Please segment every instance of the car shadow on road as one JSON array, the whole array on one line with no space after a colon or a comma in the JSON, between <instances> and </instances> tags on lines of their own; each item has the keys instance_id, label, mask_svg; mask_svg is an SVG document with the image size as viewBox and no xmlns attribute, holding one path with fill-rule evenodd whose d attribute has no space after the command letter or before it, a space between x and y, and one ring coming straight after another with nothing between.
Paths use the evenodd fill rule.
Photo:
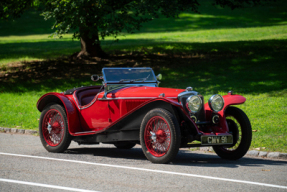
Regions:
<instances>
[{"instance_id":1,"label":"car shadow on road","mask_svg":"<svg viewBox=\"0 0 287 192\"><path fill-rule=\"evenodd\" d=\"M141 148L124 149L120 149L109 147L90 147L88 148L85 147L81 148L71 148L65 151L65 153L71 154L75 154L82 155L82 154L91 155L98 157L118 158L120 159L122 158L127 159L142 160L146 160Z\"/></svg>"},{"instance_id":2,"label":"car shadow on road","mask_svg":"<svg viewBox=\"0 0 287 192\"><path fill-rule=\"evenodd\" d=\"M208 152L210 153L206 153L197 151L191 152L181 151L177 156L173 162L173 164L182 166L211 167L221 167L232 168L236 168L244 166L249 167L261 167L264 165L280 165L285 166L287 165L287 161L276 159L257 158L247 157L246 156L238 160L226 160L219 157L214 153Z\"/></svg>"},{"instance_id":3,"label":"car shadow on road","mask_svg":"<svg viewBox=\"0 0 287 192\"><path fill-rule=\"evenodd\" d=\"M178 154L174 160L170 164L174 165L183 166L209 167L217 167L236 168L240 166L248 166L255 167L253 166L261 167L264 165L278 165L287 166L287 161L281 160L273 160L269 159L259 158L244 157L238 160L226 160L222 159L213 153L207 153L195 151L180 150ZM108 147L98 147L88 148L82 147L84 148L72 148L66 151L67 154L80 155L86 154L87 155L92 155L97 157L116 158L119 160L124 159L134 160L141 161L145 164L149 162L144 155L141 148L125 149L120 149Z\"/></svg>"}]
</instances>

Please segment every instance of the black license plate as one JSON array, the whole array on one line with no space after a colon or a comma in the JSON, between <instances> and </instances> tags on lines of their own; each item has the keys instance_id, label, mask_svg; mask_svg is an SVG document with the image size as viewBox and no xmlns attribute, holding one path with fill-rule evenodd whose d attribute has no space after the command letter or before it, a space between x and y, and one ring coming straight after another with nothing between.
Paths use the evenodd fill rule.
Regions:
<instances>
[{"instance_id":1,"label":"black license plate","mask_svg":"<svg viewBox=\"0 0 287 192\"><path fill-rule=\"evenodd\" d=\"M233 144L233 136L231 135L226 135L222 136L201 136L201 144L204 145L218 145Z\"/></svg>"}]
</instances>

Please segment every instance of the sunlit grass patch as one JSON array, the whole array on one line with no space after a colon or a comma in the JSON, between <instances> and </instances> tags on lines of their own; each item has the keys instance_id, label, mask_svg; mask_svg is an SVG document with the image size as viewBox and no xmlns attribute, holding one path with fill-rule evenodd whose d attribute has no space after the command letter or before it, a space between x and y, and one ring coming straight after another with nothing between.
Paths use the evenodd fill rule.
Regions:
<instances>
[{"instance_id":1,"label":"sunlit grass patch","mask_svg":"<svg viewBox=\"0 0 287 192\"><path fill-rule=\"evenodd\" d=\"M200 10L201 14L189 13L181 13L178 18L167 18L161 17L150 22L144 24L140 31L136 31L132 34L123 33L117 38L121 41L116 42L113 37L107 37L102 43L102 48L108 52L121 49L132 49L139 46L151 46L169 42L196 43L248 41L274 40L287 39L287 22L285 16L287 11L282 7L286 7L286 2L282 0L275 3L270 3L263 6L234 10L220 8L212 6L210 1L201 2ZM53 20L44 21L40 15L41 11L32 11L32 10L22 16L17 20L8 23L0 21L1 28L0 33L0 64L28 60L50 59L65 55L70 55L75 52L80 50L80 44L79 40L71 40L72 33L65 35L61 39L49 37L53 31L51 28ZM178 50L178 47L173 48ZM197 50L197 47L192 48Z\"/></svg>"},{"instance_id":2,"label":"sunlit grass patch","mask_svg":"<svg viewBox=\"0 0 287 192\"><path fill-rule=\"evenodd\" d=\"M246 103L240 106L241 109L245 111L250 119L252 125L253 131L253 137L252 148L262 148L266 151L282 151L287 152L286 145L287 131L286 127L287 121L287 93L285 88L283 95L277 94L270 96L268 93L256 95L244 95L247 99Z\"/></svg>"},{"instance_id":3,"label":"sunlit grass patch","mask_svg":"<svg viewBox=\"0 0 287 192\"><path fill-rule=\"evenodd\" d=\"M10 93L1 93L0 102L1 102L0 111L0 125L3 127L9 127L27 129L36 129L37 127L39 116L40 113L36 110L35 109L36 103L33 101L35 101L39 98L40 94L38 93L34 93L31 92L27 93L20 94Z\"/></svg>"}]
</instances>

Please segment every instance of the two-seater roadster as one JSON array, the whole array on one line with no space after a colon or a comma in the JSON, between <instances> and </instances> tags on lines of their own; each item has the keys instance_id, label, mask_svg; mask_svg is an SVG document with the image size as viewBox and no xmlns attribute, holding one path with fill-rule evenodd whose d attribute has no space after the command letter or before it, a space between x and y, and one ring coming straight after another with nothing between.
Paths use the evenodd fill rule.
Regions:
<instances>
[{"instance_id":1,"label":"two-seater roadster","mask_svg":"<svg viewBox=\"0 0 287 192\"><path fill-rule=\"evenodd\" d=\"M235 160L245 155L251 143L252 137L252 132L249 120L245 113L238 108L231 106L244 103L246 99L242 96L233 94L230 90L227 95L222 96L217 94L211 96L208 102L204 104L203 96L189 87L185 89L163 88L158 87L161 75L156 76L151 68L102 68L102 76L92 75L92 81L103 80L101 86L91 86L76 88L60 93L48 93L42 96L37 103L37 107L41 114L39 125L39 130L41 141L45 149L50 152L63 152L68 148L72 140L80 144L97 144L102 143L113 144L120 149L130 149L137 144L141 145L144 154L152 163L168 163L174 159L180 148L212 146L214 150L221 158Z\"/></svg>"}]
</instances>

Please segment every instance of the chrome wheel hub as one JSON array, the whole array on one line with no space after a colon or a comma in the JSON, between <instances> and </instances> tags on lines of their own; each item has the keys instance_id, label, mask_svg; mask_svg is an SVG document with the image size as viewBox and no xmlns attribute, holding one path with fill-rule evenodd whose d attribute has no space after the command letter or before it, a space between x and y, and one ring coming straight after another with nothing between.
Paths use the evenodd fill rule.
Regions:
<instances>
[{"instance_id":1,"label":"chrome wheel hub","mask_svg":"<svg viewBox=\"0 0 287 192\"><path fill-rule=\"evenodd\" d=\"M50 135L52 128L52 127L48 121L48 125L47 129Z\"/></svg>"},{"instance_id":2,"label":"chrome wheel hub","mask_svg":"<svg viewBox=\"0 0 287 192\"><path fill-rule=\"evenodd\" d=\"M150 131L151 136L151 140L152 138L153 142L156 142L156 138L157 138L156 134L154 132Z\"/></svg>"}]
</instances>

